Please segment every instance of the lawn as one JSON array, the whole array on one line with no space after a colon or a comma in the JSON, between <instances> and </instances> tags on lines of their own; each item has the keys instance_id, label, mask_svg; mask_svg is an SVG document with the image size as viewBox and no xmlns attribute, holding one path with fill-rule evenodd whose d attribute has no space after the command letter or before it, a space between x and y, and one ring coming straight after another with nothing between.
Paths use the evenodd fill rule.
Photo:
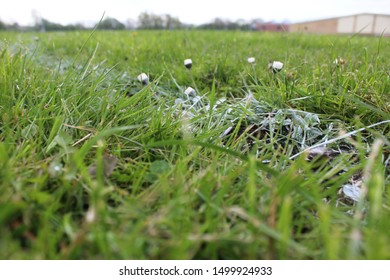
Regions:
<instances>
[{"instance_id":1,"label":"lawn","mask_svg":"<svg viewBox=\"0 0 390 280\"><path fill-rule=\"evenodd\" d=\"M86 31L62 33L0 33L0 259L390 259L390 243L390 39L381 37L305 35L301 34L209 31L143 31L97 32ZM273 61L283 62L283 67L279 72L271 66ZM141 83L137 78L142 72L148 76L148 83ZM193 61L189 70L183 63L186 58Z\"/></svg>"}]
</instances>

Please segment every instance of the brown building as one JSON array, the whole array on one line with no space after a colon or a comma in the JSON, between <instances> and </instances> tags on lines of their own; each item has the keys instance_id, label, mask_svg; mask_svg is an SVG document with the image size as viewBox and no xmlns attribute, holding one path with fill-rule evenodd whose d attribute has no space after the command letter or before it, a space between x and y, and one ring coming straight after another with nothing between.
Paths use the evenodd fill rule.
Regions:
<instances>
[{"instance_id":1,"label":"brown building","mask_svg":"<svg viewBox=\"0 0 390 280\"><path fill-rule=\"evenodd\" d=\"M367 35L379 35L390 36L390 15L373 14L363 13L365 14L360 14L313 21L304 22L300 23L290 24L289 29L290 32L301 32L323 34L355 34L357 33Z\"/></svg>"},{"instance_id":2,"label":"brown building","mask_svg":"<svg viewBox=\"0 0 390 280\"><path fill-rule=\"evenodd\" d=\"M272 32L279 32L288 31L289 29L289 25L285 24L276 23L270 22L266 23L257 23L255 28L257 31Z\"/></svg>"}]
</instances>

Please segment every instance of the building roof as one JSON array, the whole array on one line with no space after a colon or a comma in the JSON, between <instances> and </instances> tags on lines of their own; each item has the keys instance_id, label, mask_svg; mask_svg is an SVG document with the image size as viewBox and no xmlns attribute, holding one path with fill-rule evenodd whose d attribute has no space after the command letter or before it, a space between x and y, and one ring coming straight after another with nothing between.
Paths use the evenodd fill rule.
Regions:
<instances>
[{"instance_id":1,"label":"building roof","mask_svg":"<svg viewBox=\"0 0 390 280\"><path fill-rule=\"evenodd\" d=\"M379 16L390 17L390 14L386 14L368 13L357 13L359 14L355 14L342 16L327 18L318 19L314 20L310 20L298 22L291 23L292 25L295 24L302 24L311 22L315 22L331 20L343 18L352 17L358 16L365 15Z\"/></svg>"}]
</instances>

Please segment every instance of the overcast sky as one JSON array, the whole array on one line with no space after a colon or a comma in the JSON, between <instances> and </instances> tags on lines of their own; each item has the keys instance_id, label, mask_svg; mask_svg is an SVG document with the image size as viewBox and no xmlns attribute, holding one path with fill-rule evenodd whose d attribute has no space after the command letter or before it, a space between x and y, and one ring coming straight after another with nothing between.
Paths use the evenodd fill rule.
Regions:
<instances>
[{"instance_id":1,"label":"overcast sky","mask_svg":"<svg viewBox=\"0 0 390 280\"><path fill-rule=\"evenodd\" d=\"M243 19L248 20L256 18L260 18L266 21L284 21L295 22L367 12L371 13L390 14L390 0L263 0L238 0L234 1L228 0L149 0L0 0L0 20L10 23L15 22L24 25L33 23L33 13L54 22L63 24L74 23L92 24L98 22L104 11L107 16L114 17L123 22L130 18L136 20L139 14L145 11L157 14L169 14L178 18L184 23L190 23L197 24L210 22L217 17L233 20Z\"/></svg>"}]
</instances>

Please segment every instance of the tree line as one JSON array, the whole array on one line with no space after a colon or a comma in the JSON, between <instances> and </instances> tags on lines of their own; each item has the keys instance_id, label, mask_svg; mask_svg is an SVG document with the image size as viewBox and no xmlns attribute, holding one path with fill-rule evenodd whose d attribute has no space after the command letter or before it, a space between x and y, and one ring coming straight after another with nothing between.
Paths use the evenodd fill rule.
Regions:
<instances>
[{"instance_id":1,"label":"tree line","mask_svg":"<svg viewBox=\"0 0 390 280\"><path fill-rule=\"evenodd\" d=\"M138 16L138 20L135 21L130 19L124 23L112 17L106 17L97 24L96 28L100 30L123 30L127 29L134 30L158 30L197 29L233 30L263 30L258 27L266 24L260 19L255 19L248 21L241 20L235 21L225 20L227 19L216 18L211 22L199 25L194 25L182 23L179 19L168 14L160 15L144 12ZM36 31L62 31L83 30L92 29L95 27L87 27L81 24L74 24L64 25L50 21L44 18L35 17L34 19L35 23L30 26L20 26L16 23L12 24L7 24L1 21L0 22L0 30Z\"/></svg>"}]
</instances>

